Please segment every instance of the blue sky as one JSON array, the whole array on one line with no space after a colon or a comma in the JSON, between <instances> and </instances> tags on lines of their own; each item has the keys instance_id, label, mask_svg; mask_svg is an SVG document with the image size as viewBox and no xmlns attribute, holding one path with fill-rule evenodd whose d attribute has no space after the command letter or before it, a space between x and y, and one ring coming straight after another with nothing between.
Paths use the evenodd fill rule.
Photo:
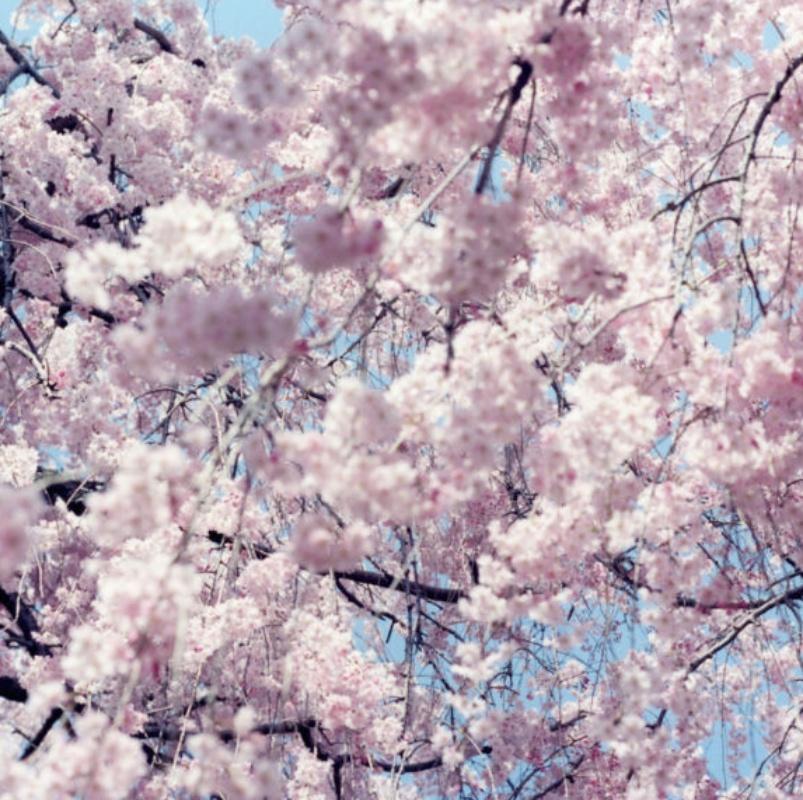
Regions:
<instances>
[{"instance_id":1,"label":"blue sky","mask_svg":"<svg viewBox=\"0 0 803 800\"><path fill-rule=\"evenodd\" d=\"M197 0L198 4L207 11L207 16L216 34L239 38L247 35L265 46L276 38L281 31L282 14L270 0ZM11 15L18 5L18 0L0 0L0 27L7 33L12 32ZM19 39L26 38L20 35Z\"/></svg>"},{"instance_id":2,"label":"blue sky","mask_svg":"<svg viewBox=\"0 0 803 800\"><path fill-rule=\"evenodd\" d=\"M200 6L208 10L208 18L216 34L240 38L247 35L262 44L267 44L277 37L281 31L282 14L269 0L197 0Z\"/></svg>"}]
</instances>

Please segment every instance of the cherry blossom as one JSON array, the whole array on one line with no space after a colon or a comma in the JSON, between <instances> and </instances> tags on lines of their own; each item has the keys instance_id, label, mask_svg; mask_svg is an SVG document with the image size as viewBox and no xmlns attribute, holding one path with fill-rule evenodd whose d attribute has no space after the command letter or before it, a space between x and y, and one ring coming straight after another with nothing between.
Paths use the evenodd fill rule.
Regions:
<instances>
[{"instance_id":1,"label":"cherry blossom","mask_svg":"<svg viewBox=\"0 0 803 800\"><path fill-rule=\"evenodd\" d=\"M337 800L487 799L696 800L800 797L803 756L800 659L803 552L801 132L803 128L803 20L796 0L459 0L276 0L284 28L274 43L219 36L195 0L19 0L15 29L0 32L0 799Z\"/></svg>"}]
</instances>

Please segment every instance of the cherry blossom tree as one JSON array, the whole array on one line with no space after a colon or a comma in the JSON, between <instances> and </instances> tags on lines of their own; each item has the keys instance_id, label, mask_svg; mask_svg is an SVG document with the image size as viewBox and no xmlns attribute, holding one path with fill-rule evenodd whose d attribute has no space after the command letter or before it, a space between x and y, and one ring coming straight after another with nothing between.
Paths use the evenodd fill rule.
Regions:
<instances>
[{"instance_id":1,"label":"cherry blossom tree","mask_svg":"<svg viewBox=\"0 0 803 800\"><path fill-rule=\"evenodd\" d=\"M800 313L803 279L803 13L795 0L283 0L284 34L269 48L213 36L195 0L21 0L18 14L37 32L30 43L0 31L0 421L0 797L4 800L237 799L698 800L803 796L803 326Z\"/></svg>"}]
</instances>

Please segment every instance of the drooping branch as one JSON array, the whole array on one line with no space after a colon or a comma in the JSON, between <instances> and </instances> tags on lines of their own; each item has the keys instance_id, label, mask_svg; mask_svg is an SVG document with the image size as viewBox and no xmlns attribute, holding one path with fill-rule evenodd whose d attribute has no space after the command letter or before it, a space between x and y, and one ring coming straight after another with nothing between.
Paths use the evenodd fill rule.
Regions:
<instances>
[{"instance_id":1,"label":"drooping branch","mask_svg":"<svg viewBox=\"0 0 803 800\"><path fill-rule=\"evenodd\" d=\"M520 99L524 89L531 79L533 72L533 66L531 62L522 58L515 58L513 64L519 71L514 82L506 91L507 99L503 113L486 148L487 154L478 178L474 192L477 196L482 194L489 180L496 151L502 139L513 109Z\"/></svg>"},{"instance_id":2,"label":"drooping branch","mask_svg":"<svg viewBox=\"0 0 803 800\"><path fill-rule=\"evenodd\" d=\"M780 606L794 601L803 599L803 587L797 587L783 593L769 598L751 612L732 624L729 630L720 637L701 654L688 665L687 672L690 674L698 670L701 666L734 641L745 629L754 624L763 616L774 609Z\"/></svg>"},{"instance_id":3,"label":"drooping branch","mask_svg":"<svg viewBox=\"0 0 803 800\"><path fill-rule=\"evenodd\" d=\"M766 303L762 300L760 289L757 278L752 266L748 255L744 237L741 237L739 244L740 250L746 273L748 277L762 316L766 317L768 312Z\"/></svg>"},{"instance_id":4,"label":"drooping branch","mask_svg":"<svg viewBox=\"0 0 803 800\"><path fill-rule=\"evenodd\" d=\"M761 109L753 127L751 142L742 172L742 180L746 179L751 163L755 160L757 145L763 129L773 109L781 100L785 87L791 80L795 73L803 64L803 54L801 54L789 62L783 75L776 83L771 94Z\"/></svg>"},{"instance_id":5,"label":"drooping branch","mask_svg":"<svg viewBox=\"0 0 803 800\"><path fill-rule=\"evenodd\" d=\"M17 66L31 77L35 81L39 84L48 88L56 99L60 99L61 95L60 91L34 67L18 47L0 29L0 42L5 48L7 53Z\"/></svg>"},{"instance_id":6,"label":"drooping branch","mask_svg":"<svg viewBox=\"0 0 803 800\"><path fill-rule=\"evenodd\" d=\"M567 782L574 783L574 776L576 772L583 763L585 756L581 755L575 760L570 763L569 769L551 783L531 796L530 800L539 800L560 789Z\"/></svg>"},{"instance_id":7,"label":"drooping branch","mask_svg":"<svg viewBox=\"0 0 803 800\"><path fill-rule=\"evenodd\" d=\"M5 190L4 181L5 173L2 167L2 156L0 156L0 303L3 308L8 308L13 300L15 279L13 264L15 257L15 250L11 234L11 221L9 217L8 208L5 202Z\"/></svg>"},{"instance_id":8,"label":"drooping branch","mask_svg":"<svg viewBox=\"0 0 803 800\"><path fill-rule=\"evenodd\" d=\"M43 362L36 345L19 316L14 309L10 301L5 307L5 311L23 338L30 352L34 358L39 368L43 371L42 366Z\"/></svg>"},{"instance_id":9,"label":"drooping branch","mask_svg":"<svg viewBox=\"0 0 803 800\"><path fill-rule=\"evenodd\" d=\"M688 202L708 189L726 183L733 182L737 182L741 180L741 175L732 175L719 178L711 179L687 192L684 196L677 200L667 202L664 206L654 213L650 220L653 221L663 214L672 211L682 211Z\"/></svg>"},{"instance_id":10,"label":"drooping branch","mask_svg":"<svg viewBox=\"0 0 803 800\"><path fill-rule=\"evenodd\" d=\"M339 592L351 603L358 608L379 619L384 619L389 620L396 624L400 624L400 620L394 615L386 611L378 611L364 603L353 593L344 586L340 578L335 577L335 585Z\"/></svg>"}]
</instances>

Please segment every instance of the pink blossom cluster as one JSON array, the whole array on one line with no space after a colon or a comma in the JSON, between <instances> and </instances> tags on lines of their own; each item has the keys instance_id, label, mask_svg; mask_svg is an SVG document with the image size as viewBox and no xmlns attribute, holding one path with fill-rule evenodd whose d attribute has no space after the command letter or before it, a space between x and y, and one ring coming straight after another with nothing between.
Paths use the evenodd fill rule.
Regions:
<instances>
[{"instance_id":1,"label":"pink blossom cluster","mask_svg":"<svg viewBox=\"0 0 803 800\"><path fill-rule=\"evenodd\" d=\"M189 565L173 564L167 554L148 552L154 546L150 544L130 548L122 555L107 563L106 569L98 578L97 593L91 620L76 628L64 661L64 674L70 680L88 687L107 678L126 674L134 662L152 680L159 677L161 668L170 660L182 626L196 609L200 585L199 577Z\"/></svg>"},{"instance_id":2,"label":"pink blossom cluster","mask_svg":"<svg viewBox=\"0 0 803 800\"><path fill-rule=\"evenodd\" d=\"M111 307L109 284L118 278L130 283L137 283L153 273L173 280L192 270L203 275L242 255L244 246L238 223L233 215L213 209L203 201L190 199L187 195L179 195L159 207L147 210L143 232L136 239L136 245L132 250L117 243L100 241L83 253L75 251L69 253L66 274L66 288L72 297L91 306L105 310Z\"/></svg>"},{"instance_id":3,"label":"pink blossom cluster","mask_svg":"<svg viewBox=\"0 0 803 800\"><path fill-rule=\"evenodd\" d=\"M546 73L564 80L573 79L593 64L594 48L591 30L584 20L576 18L562 18L557 20L552 17L544 21L537 31L535 39L538 66ZM549 42L543 42L546 37Z\"/></svg>"},{"instance_id":4,"label":"pink blossom cluster","mask_svg":"<svg viewBox=\"0 0 803 800\"><path fill-rule=\"evenodd\" d=\"M786 133L795 143L799 143L803 129L803 95L800 90L793 88L782 100L780 104L777 123L784 133Z\"/></svg>"},{"instance_id":5,"label":"pink blossom cluster","mask_svg":"<svg viewBox=\"0 0 803 800\"><path fill-rule=\"evenodd\" d=\"M239 643L246 642L253 636L257 635L264 623L264 616L252 597L233 597L213 605L203 607L200 613L193 614L187 622L186 638L187 644L181 666L188 671L201 669L206 662L218 653Z\"/></svg>"},{"instance_id":6,"label":"pink blossom cluster","mask_svg":"<svg viewBox=\"0 0 803 800\"><path fill-rule=\"evenodd\" d=\"M120 455L119 466L109 486L104 492L95 494L89 499L88 529L95 541L103 547L118 548L131 538L147 538L179 522L182 507L192 496L191 486L194 467L178 446L171 444L157 448L146 446L139 442L133 442Z\"/></svg>"},{"instance_id":7,"label":"pink blossom cluster","mask_svg":"<svg viewBox=\"0 0 803 800\"><path fill-rule=\"evenodd\" d=\"M331 205L325 205L317 209L311 219L306 219L296 222L293 227L293 241L296 258L303 268L316 275L336 267L352 266L377 256L381 248L383 240L383 226L379 219L361 221L350 218L341 210Z\"/></svg>"},{"instance_id":8,"label":"pink blossom cluster","mask_svg":"<svg viewBox=\"0 0 803 800\"><path fill-rule=\"evenodd\" d=\"M238 222L234 215L211 207L206 202L180 194L158 207L146 210L144 216L145 226L138 240L140 256L154 273L161 274L168 278L178 278L191 269L201 273L225 263L242 257L244 245Z\"/></svg>"},{"instance_id":9,"label":"pink blossom cluster","mask_svg":"<svg viewBox=\"0 0 803 800\"><path fill-rule=\"evenodd\" d=\"M294 643L288 655L288 677L293 684L310 688L307 702L334 732L352 731L369 744L382 746L390 742L398 729L398 712L382 700L399 687L388 665L377 662L353 649L350 640L350 634L337 626L333 627L306 611L298 611L293 614L287 625L287 633L295 632ZM326 661L321 660L326 653Z\"/></svg>"},{"instance_id":10,"label":"pink blossom cluster","mask_svg":"<svg viewBox=\"0 0 803 800\"><path fill-rule=\"evenodd\" d=\"M392 403L384 392L370 389L356 379L345 379L339 383L337 392L327 405L325 420L326 429L328 434L340 440L344 446L353 448L368 447L372 445L391 444L396 440L401 428L400 410Z\"/></svg>"},{"instance_id":11,"label":"pink blossom cluster","mask_svg":"<svg viewBox=\"0 0 803 800\"><path fill-rule=\"evenodd\" d=\"M0 562L0 579L6 580L12 577L17 569L25 563L31 548L32 529L42 510L40 501L35 492L30 489L19 489L0 483L0 512L3 520L0 526L0 547L4 556Z\"/></svg>"},{"instance_id":12,"label":"pink blossom cluster","mask_svg":"<svg viewBox=\"0 0 803 800\"><path fill-rule=\"evenodd\" d=\"M800 152L803 23L799 0L542 0L539 4L490 0L276 0L284 28L273 43L222 36L196 0L20 0L17 31L0 30L0 799L201 800L413 800L417 798L615 800L785 800L803 795L800 719L803 489L803 236Z\"/></svg>"},{"instance_id":13,"label":"pink blossom cluster","mask_svg":"<svg viewBox=\"0 0 803 800\"><path fill-rule=\"evenodd\" d=\"M364 557L372 551L371 531L366 524L358 522L349 525L340 530L321 514L305 514L299 519L294 528L291 541L291 550L293 558L303 567L318 572L325 572L329 570L346 570L358 566Z\"/></svg>"},{"instance_id":14,"label":"pink blossom cluster","mask_svg":"<svg viewBox=\"0 0 803 800\"><path fill-rule=\"evenodd\" d=\"M172 368L184 373L212 368L233 355L257 350L279 355L289 347L294 338L293 317L277 309L276 298L265 292L246 296L235 286L224 287L215 292L200 292L187 283L174 286L161 305L148 310L142 324L143 330L133 324L118 328L114 337L133 371L146 375L162 375L166 366L152 360L153 352L161 352Z\"/></svg>"},{"instance_id":15,"label":"pink blossom cluster","mask_svg":"<svg viewBox=\"0 0 803 800\"><path fill-rule=\"evenodd\" d=\"M238 100L245 106L253 111L258 112L269 106L282 106L292 102L292 90L297 91L296 85L285 80L277 71L274 60L269 51L261 51L241 61L237 67L237 80L236 95Z\"/></svg>"},{"instance_id":16,"label":"pink blossom cluster","mask_svg":"<svg viewBox=\"0 0 803 800\"><path fill-rule=\"evenodd\" d=\"M281 123L275 119L264 116L257 117L210 102L204 110L199 129L199 136L210 151L235 161L250 161L259 158L266 142L277 138L284 132Z\"/></svg>"},{"instance_id":17,"label":"pink blossom cluster","mask_svg":"<svg viewBox=\"0 0 803 800\"><path fill-rule=\"evenodd\" d=\"M195 734L189 738L187 745L194 758L176 782L176 787L189 792L194 797L206 796L214 793L229 797L237 797L246 800L281 800L284 796L282 776L277 766L261 757L258 742L241 741L235 754L212 734Z\"/></svg>"},{"instance_id":18,"label":"pink blossom cluster","mask_svg":"<svg viewBox=\"0 0 803 800\"><path fill-rule=\"evenodd\" d=\"M610 233L599 227L593 227L588 230L579 230L561 225L553 225L539 231L532 236L538 252L536 266L538 276L556 283L562 295L570 302L583 303L592 293L608 300L620 295L626 284L628 274L625 259L619 257Z\"/></svg>"},{"instance_id":19,"label":"pink blossom cluster","mask_svg":"<svg viewBox=\"0 0 803 800\"><path fill-rule=\"evenodd\" d=\"M35 449L23 444L0 445L0 485L5 484L18 488L29 486L34 482L39 459L39 455Z\"/></svg>"},{"instance_id":20,"label":"pink blossom cluster","mask_svg":"<svg viewBox=\"0 0 803 800\"><path fill-rule=\"evenodd\" d=\"M389 450L385 448L377 451L353 450L344 454L335 435L311 433L287 433L277 437L279 459L300 465L302 472L301 480L289 470L283 470L283 479L277 482L276 489L283 493L292 493L294 487L302 486L312 493L321 492L326 499L334 503L351 517L371 524L387 520L393 520L400 523L415 518L420 497L418 474L408 455L398 449ZM370 484L366 484L362 477L371 474ZM360 536L355 544L355 550L361 549Z\"/></svg>"},{"instance_id":21,"label":"pink blossom cluster","mask_svg":"<svg viewBox=\"0 0 803 800\"><path fill-rule=\"evenodd\" d=\"M600 476L624 469L626 460L634 451L651 446L656 431L658 402L628 379L626 370L605 365L591 365L586 368L569 388L568 399L575 407L562 424L542 429L538 446L532 450L531 462L535 477L535 485L548 496L564 502L586 492L590 487L575 466L582 462L584 472Z\"/></svg>"},{"instance_id":22,"label":"pink blossom cluster","mask_svg":"<svg viewBox=\"0 0 803 800\"><path fill-rule=\"evenodd\" d=\"M453 305L468 301L484 301L498 292L513 274L512 265L516 258L527 258L528 248L520 228L521 218L516 202L494 203L483 196L471 195L448 212L444 222L431 232L422 228L409 238L404 247L402 263L392 272L420 291L431 293L444 302Z\"/></svg>"},{"instance_id":23,"label":"pink blossom cluster","mask_svg":"<svg viewBox=\"0 0 803 800\"><path fill-rule=\"evenodd\" d=\"M60 744L37 763L8 761L4 766L8 769L3 790L32 798L65 798L78 791L89 800L106 800L112 797L127 797L147 771L145 756L137 742L114 727L105 714L91 710L76 721L71 737L64 729L54 733Z\"/></svg>"}]
</instances>

